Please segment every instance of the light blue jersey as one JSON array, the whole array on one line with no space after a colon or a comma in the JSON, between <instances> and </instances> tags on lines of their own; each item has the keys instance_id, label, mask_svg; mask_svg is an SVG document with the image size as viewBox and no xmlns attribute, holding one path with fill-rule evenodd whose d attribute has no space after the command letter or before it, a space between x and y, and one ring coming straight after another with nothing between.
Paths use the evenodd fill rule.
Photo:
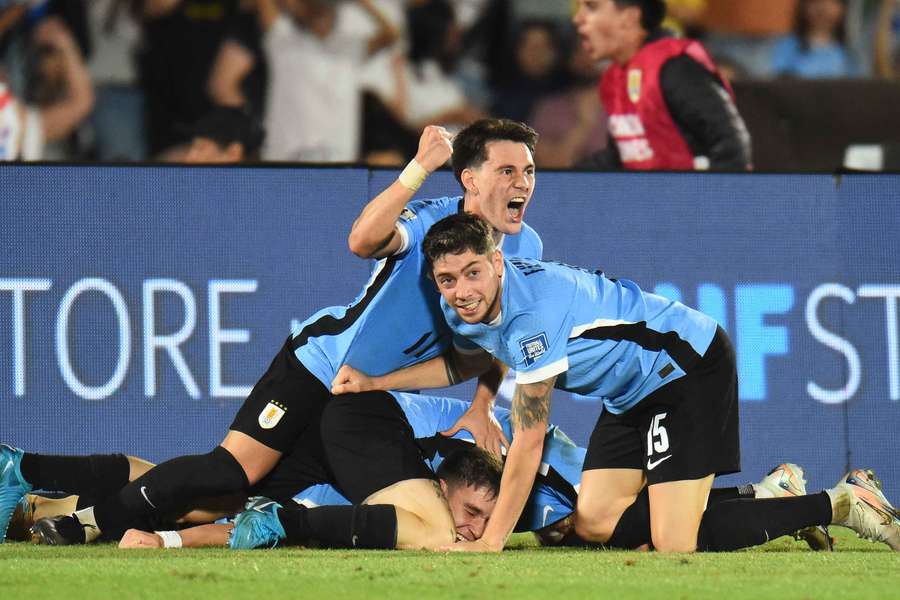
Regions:
<instances>
[{"instance_id":1,"label":"light blue jersey","mask_svg":"<svg viewBox=\"0 0 900 600\"><path fill-rule=\"evenodd\" d=\"M599 273L557 263L514 258L505 260L500 315L493 323L466 324L443 299L444 314L453 332L477 344L516 371L516 382L524 384L543 381L557 375L555 387L581 395L601 398L605 409L617 415L625 412L655 390L685 374L706 352L717 330L717 324L713 319L680 303L643 291L632 281L610 279Z\"/></svg>"},{"instance_id":2,"label":"light blue jersey","mask_svg":"<svg viewBox=\"0 0 900 600\"><path fill-rule=\"evenodd\" d=\"M571 514L575 507L586 449L578 447L557 426L549 426L545 440L543 456L534 487L515 531L534 531L553 524ZM470 433L461 430L451 438L445 438L438 433L449 429L469 407L469 403L456 399L399 392L391 392L404 412L417 439L426 452L428 465L436 471L445 456L463 444L475 442ZM309 507L350 503L330 485L320 484L303 490L294 497L295 502ZM495 415L509 440L513 436L509 410L504 408L495 408Z\"/></svg>"},{"instance_id":3,"label":"light blue jersey","mask_svg":"<svg viewBox=\"0 0 900 600\"><path fill-rule=\"evenodd\" d=\"M462 210L463 200L459 197L412 201L402 212L398 225L403 243L396 255L376 261L368 282L358 297L349 306L331 307L316 312L292 332L294 351L304 366L328 388L340 365L346 363L370 375L381 375L440 355L447 349L453 337L441 313L438 292L429 277L421 245L426 232L436 221ZM540 259L543 245L536 232L524 223L521 233L515 236L504 236L503 249L512 256Z\"/></svg>"}]
</instances>

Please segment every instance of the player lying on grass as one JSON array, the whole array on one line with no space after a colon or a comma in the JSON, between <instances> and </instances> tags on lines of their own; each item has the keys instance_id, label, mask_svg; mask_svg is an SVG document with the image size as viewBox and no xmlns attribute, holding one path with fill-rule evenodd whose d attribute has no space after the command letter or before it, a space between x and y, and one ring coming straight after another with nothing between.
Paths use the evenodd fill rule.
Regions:
<instances>
[{"instance_id":1,"label":"player lying on grass","mask_svg":"<svg viewBox=\"0 0 900 600\"><path fill-rule=\"evenodd\" d=\"M857 470L829 491L808 496L764 500L738 499L708 504L714 475L740 471L737 382L734 352L726 333L710 318L679 303L640 290L632 281L608 279L601 273L555 263L521 259L506 260L494 244L489 226L476 216L461 214L448 217L431 227L422 245L442 300L441 305L450 328L517 371L512 408L514 436L507 458L497 506L481 540L458 542L452 549L476 551L501 551L521 513L539 466L553 388L603 398L603 408L587 448L576 513L576 532L584 540L628 547L649 523L652 545L659 551L729 550L753 545L812 525L845 524L861 535L900 551L900 518L867 471ZM333 392L440 387L456 381L453 365L440 358L374 379L345 364L333 384Z\"/></svg>"},{"instance_id":2,"label":"player lying on grass","mask_svg":"<svg viewBox=\"0 0 900 600\"><path fill-rule=\"evenodd\" d=\"M515 531L533 531L543 545L582 544L574 534L572 514L575 508L585 450L575 445L558 427L551 425L546 434L541 465L531 494ZM468 403L455 399L396 392L395 397L428 464L435 470L441 465L442 457L459 448L469 446L474 440L466 430L456 431L451 438L438 434L457 421L469 407ZM797 465L779 465L759 483L735 488L714 489L711 493L710 503L736 498L775 497L806 494L803 472ZM94 463L93 475L79 484L90 494L90 479L98 479L97 485L107 488L124 483L115 479L130 471L131 480L151 467L149 463L120 455L62 458L76 471ZM70 514L78 507L79 499L74 496L56 500L29 494L19 506L11 521L9 539L24 540L29 538L28 528L39 518ZM168 524L154 523L153 528L173 529L176 521L181 525L211 522L220 516L233 514L243 507L244 496L222 499L205 510L194 510L179 519L172 519ZM302 490L293 497L293 502L307 507L350 504L331 484L318 484ZM228 525L180 532L185 546L220 545L227 537ZM123 547L162 547L164 542L159 534L131 529L122 539ZM802 531L803 538L815 549L826 549L829 541L824 531ZM509 410L496 407L494 414L506 436L513 437ZM104 461L121 466L116 476L116 469L103 470L97 466ZM651 540L647 529L642 539L629 549L646 546ZM455 518L458 530L465 525L460 518Z\"/></svg>"},{"instance_id":3,"label":"player lying on grass","mask_svg":"<svg viewBox=\"0 0 900 600\"><path fill-rule=\"evenodd\" d=\"M322 309L298 325L240 408L222 442L208 453L174 458L160 464L96 505L79 509L63 529L67 534L59 543L89 543L101 533L118 538L134 520L169 513L184 502L208 496L245 492L268 476L283 455L293 450L296 440L319 416L331 397L329 387L338 367L349 360L374 372L386 372L443 354L453 341L437 306L438 293L430 286L422 285L425 266L420 243L428 226L446 215L466 210L484 216L491 223L499 243L512 255L540 258L541 240L522 220L534 189L533 151L538 135L524 124L488 119L465 128L451 142L448 132L438 127L425 128L416 157L396 182L369 203L354 224L347 243L360 256L378 259L364 289L351 304ZM47 489L53 481L68 477L56 463L34 456L22 464L23 480L10 477L0 483L0 532L4 532L18 500L33 487ZM478 389L467 424L481 444L499 449L502 440L487 416L502 375L495 368ZM454 172L464 191L461 197L410 201L425 178L452 156Z\"/></svg>"}]
</instances>

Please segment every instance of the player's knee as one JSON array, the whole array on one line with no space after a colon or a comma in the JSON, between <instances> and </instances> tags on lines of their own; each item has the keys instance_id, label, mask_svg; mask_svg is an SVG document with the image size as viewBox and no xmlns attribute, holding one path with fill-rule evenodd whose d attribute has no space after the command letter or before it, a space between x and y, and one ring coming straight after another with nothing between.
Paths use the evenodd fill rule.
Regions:
<instances>
[{"instance_id":1,"label":"player's knee","mask_svg":"<svg viewBox=\"0 0 900 600\"><path fill-rule=\"evenodd\" d=\"M575 531L578 537L589 542L605 544L611 537L616 527L617 520L612 520L606 515L590 515L576 514L575 523Z\"/></svg>"},{"instance_id":2,"label":"player's knee","mask_svg":"<svg viewBox=\"0 0 900 600\"><path fill-rule=\"evenodd\" d=\"M697 531L680 530L668 529L669 530L658 531L654 530L651 534L654 549L659 552L671 552L688 553L696 551L697 547Z\"/></svg>"}]
</instances>

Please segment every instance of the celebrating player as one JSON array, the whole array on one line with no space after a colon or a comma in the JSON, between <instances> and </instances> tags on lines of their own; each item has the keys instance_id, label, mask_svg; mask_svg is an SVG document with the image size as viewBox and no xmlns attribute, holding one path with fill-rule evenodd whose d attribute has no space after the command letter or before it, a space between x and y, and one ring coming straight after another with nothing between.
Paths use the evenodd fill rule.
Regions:
<instances>
[{"instance_id":1,"label":"celebrating player","mask_svg":"<svg viewBox=\"0 0 900 600\"><path fill-rule=\"evenodd\" d=\"M143 516L167 512L193 498L241 492L262 480L312 422L316 422L330 397L329 388L339 366L347 361L374 373L387 372L438 356L450 348L452 336L440 312L437 291L424 283L425 263L419 247L430 224L449 214L467 210L490 221L497 239L510 255L539 258L543 247L538 235L522 221L535 186L533 152L537 135L525 125L503 120L483 120L461 131L451 144L448 132L431 126L424 131L417 156L392 185L368 204L354 225L348 241L353 251L363 256L380 257L362 294L348 306L331 307L315 313L295 330L243 404L222 443L208 454L179 457L161 464L94 507L81 509L58 528L62 538L73 544L93 540L103 531L114 538ZM41 454L17 458L8 452L0 458L6 466L21 460L21 469L7 470L0 484L0 530L4 532L17 501L32 488L47 489L47 482L59 479L61 466ZM503 440L490 425L490 407L501 378L499 372L485 380L461 425L471 429L480 443L497 449ZM452 152L454 172L464 191L462 197L409 202L429 173L446 162Z\"/></svg>"},{"instance_id":2,"label":"celebrating player","mask_svg":"<svg viewBox=\"0 0 900 600\"><path fill-rule=\"evenodd\" d=\"M740 470L735 357L727 334L710 318L679 303L641 291L632 281L608 279L601 273L555 263L521 259L506 260L493 243L488 225L473 215L453 215L432 226L422 245L442 298L442 308L451 328L517 371L512 410L514 437L508 454L496 509L480 541L456 543L455 550L501 551L522 510L539 465L552 388L603 398L603 408L587 449L576 514L576 531L582 539L628 548L630 539L649 520L652 544L659 551L729 550L756 544L809 526L839 524L900 551L900 514L890 505L870 471L853 471L835 487L820 494L765 500L734 499L707 506L713 476ZM339 375L347 391L377 388L436 387L447 384L446 363L440 358L389 375L371 378L345 365Z\"/></svg>"}]
</instances>

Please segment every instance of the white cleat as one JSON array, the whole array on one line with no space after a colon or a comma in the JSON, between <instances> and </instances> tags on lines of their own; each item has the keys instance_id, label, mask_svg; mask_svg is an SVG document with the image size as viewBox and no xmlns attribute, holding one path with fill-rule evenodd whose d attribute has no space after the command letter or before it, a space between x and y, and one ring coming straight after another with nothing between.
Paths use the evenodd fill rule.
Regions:
<instances>
[{"instance_id":1,"label":"white cleat","mask_svg":"<svg viewBox=\"0 0 900 600\"><path fill-rule=\"evenodd\" d=\"M757 498L779 498L806 495L806 482L803 469L798 465L791 463L784 463L772 469L759 483L754 484Z\"/></svg>"},{"instance_id":2,"label":"white cleat","mask_svg":"<svg viewBox=\"0 0 900 600\"><path fill-rule=\"evenodd\" d=\"M849 504L849 511L845 519L835 521L835 523L852 529L862 538L885 543L894 551L900 551L900 513L894 508L881 491L881 484L872 470L856 469L848 473L833 489L833 493L845 495Z\"/></svg>"},{"instance_id":3,"label":"white cleat","mask_svg":"<svg viewBox=\"0 0 900 600\"><path fill-rule=\"evenodd\" d=\"M757 498L780 498L801 496L806 495L806 482L802 467L793 463L784 463L772 469L759 483L753 485L756 491ZM807 543L812 550L819 551L833 551L833 540L829 534L827 528L822 526L812 526L795 532L794 537Z\"/></svg>"}]
</instances>

